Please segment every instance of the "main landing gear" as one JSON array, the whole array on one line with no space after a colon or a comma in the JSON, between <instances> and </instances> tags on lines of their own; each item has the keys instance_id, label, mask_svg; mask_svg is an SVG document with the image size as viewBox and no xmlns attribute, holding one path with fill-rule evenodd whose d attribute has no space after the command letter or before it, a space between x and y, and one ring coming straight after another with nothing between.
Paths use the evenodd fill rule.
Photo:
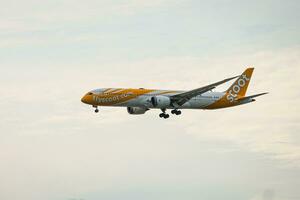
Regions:
<instances>
[{"instance_id":1,"label":"main landing gear","mask_svg":"<svg viewBox=\"0 0 300 200\"><path fill-rule=\"evenodd\" d=\"M162 118L166 119L170 117L169 114L166 114L166 109L161 109L162 111L161 115L160 113L159 116L161 118Z\"/></svg>"},{"instance_id":2,"label":"main landing gear","mask_svg":"<svg viewBox=\"0 0 300 200\"><path fill-rule=\"evenodd\" d=\"M170 115L166 113L166 109L161 109L162 111L161 115L160 113L159 116L161 118L162 118L166 119L170 117ZM183 113L179 110L175 109L171 111L171 113L176 115L180 115Z\"/></svg>"},{"instance_id":3,"label":"main landing gear","mask_svg":"<svg viewBox=\"0 0 300 200\"><path fill-rule=\"evenodd\" d=\"M98 113L99 111L98 106L93 106L95 109L95 113Z\"/></svg>"},{"instance_id":4,"label":"main landing gear","mask_svg":"<svg viewBox=\"0 0 300 200\"><path fill-rule=\"evenodd\" d=\"M179 110L176 109L171 111L172 114L181 115L183 113Z\"/></svg>"}]
</instances>

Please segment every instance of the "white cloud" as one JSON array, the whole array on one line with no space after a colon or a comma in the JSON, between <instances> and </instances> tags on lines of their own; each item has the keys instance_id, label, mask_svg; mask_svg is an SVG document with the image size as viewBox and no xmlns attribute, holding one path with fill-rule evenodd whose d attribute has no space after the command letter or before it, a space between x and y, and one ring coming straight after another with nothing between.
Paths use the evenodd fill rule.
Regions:
<instances>
[{"instance_id":1,"label":"white cloud","mask_svg":"<svg viewBox=\"0 0 300 200\"><path fill-rule=\"evenodd\" d=\"M232 9L216 0L197 9L200 4L191 3L189 8L171 10L169 6L174 5L174 1L140 1L136 0L119 2L109 0L105 1L13 1L1 1L0 38L1 56L0 91L2 95L0 99L0 161L0 199L26 199L65 200L69 198L98 199L187 199L251 199L263 199L261 189L273 187L277 199L287 196L296 197L298 193L300 161L299 114L299 89L300 49L294 41L291 46L284 42L286 35L259 34L259 41L251 34L239 36L257 24L274 24L277 30L284 30L281 25L288 17L273 15L274 8L267 3L247 2L253 6L251 10L241 2ZM128 115L125 108L101 108L100 115L95 115L92 108L80 102L81 96L90 89L101 87L139 87L189 90L231 76L240 74L248 66L254 66L255 70L248 94L253 94L266 91L271 94L257 98L257 102L243 106L215 111L184 110L182 116L172 116L167 122L157 117L160 111L155 110L141 116ZM100 31L84 30L86 26L101 26L106 20L112 20L111 24ZM138 13L150 17L137 21L131 21ZM166 28L152 38L152 28ZM133 35L139 35L141 39L121 43ZM229 46L223 45L222 40L227 38L234 40ZM262 7L268 7L267 17L263 9L258 13L252 11ZM258 42L267 39L272 45L256 48L265 45ZM144 21L153 24L149 34ZM93 41L103 48L91 49ZM198 21L202 22L197 30L192 28ZM166 49L154 55L148 51ZM122 33L112 37L105 37L118 31ZM148 49L148 45L156 42L155 48ZM128 34L121 29L128 26L130 30ZM178 29L184 29L179 35L174 34ZM152 12L159 11L158 16L152 17ZM78 41L86 45L70 45ZM157 41L158 34L167 34ZM196 39L199 33L203 37L200 41ZM61 49L61 43L66 44L67 48ZM210 49L211 43L219 45ZM189 41L183 39L194 35ZM132 30L131 24L138 22ZM226 85L217 89L224 90ZM232 13L228 18L225 13ZM134 55L137 51L142 56ZM264 25L257 28L265 29ZM121 59L119 54L125 54ZM78 33L77 28L83 32Z\"/></svg>"},{"instance_id":2,"label":"white cloud","mask_svg":"<svg viewBox=\"0 0 300 200\"><path fill-rule=\"evenodd\" d=\"M1 185L5 185L0 193L2 198L17 199L26 197L30 199L44 199L81 198L93 193L111 191L115 194L122 193L123 184L133 187L137 184L142 187L155 185L161 187L179 182L197 188L200 182L211 187L217 182L225 186L228 180L234 184L242 184L247 181L253 181L250 189L275 185L279 194L290 190L296 193L293 189L277 189L283 184L296 184L291 177L278 178L278 168L299 170L299 105L299 95L295 95L295 86L299 85L299 80L290 78L299 73L299 48L290 48L284 50L226 57L210 58L176 57L124 63L94 63L78 64L72 67L60 66L43 66L40 70L36 64L27 72L29 66L20 64L11 67L20 71L6 77L0 87L1 93L7 97L0 102L1 132L0 159L6 161L0 172L2 179ZM95 115L90 107L80 103L80 96L90 89L106 86L117 87L150 87L172 89L192 89L220 79L241 73L247 64L256 67L248 94L267 91L271 94L260 98L255 103L239 107L216 111L183 111L183 115L179 117L172 116L171 120L165 121L158 118L159 111L152 111L142 116L129 116L124 108L102 108L100 115ZM265 170L269 170L269 165L261 172L256 165L261 165L261 160L272 163L270 178L265 178ZM249 167L248 153L257 155ZM240 157L228 156L241 153ZM287 108L286 104L293 105L292 109ZM289 65L289 69L280 67ZM241 180L235 177L240 174ZM256 177L254 182L250 177ZM17 178L11 180L12 175Z\"/></svg>"},{"instance_id":3,"label":"white cloud","mask_svg":"<svg viewBox=\"0 0 300 200\"><path fill-rule=\"evenodd\" d=\"M151 1L143 0L115 1L102 0L100 1L93 0L85 1L72 1L68 0L56 1L43 1L43 2L34 0L26 1L14 1L6 1L4 6L0 8L1 17L0 24L0 30L6 32L18 32L33 31L49 29L55 29L55 28L76 23L77 25L87 23L88 21L103 20L116 16L122 17L124 15L131 15L145 11L147 9L153 9L162 6L166 6L170 3L175 4L182 1L156 0Z\"/></svg>"},{"instance_id":4,"label":"white cloud","mask_svg":"<svg viewBox=\"0 0 300 200\"><path fill-rule=\"evenodd\" d=\"M67 0L57 1L38 1L34 0L26 1L14 1L5 2L5 5L0 8L1 17L0 22L0 48L14 48L20 46L27 46L27 47L39 45L62 43L68 42L71 43L82 41L99 39L99 33L89 33L81 34L79 33L74 36L65 35L66 26L71 29L75 27L84 27L88 24L100 24L112 18L120 18L132 16L143 12L149 9L157 9L166 6L172 2L172 6L181 1L159 0L150 1L142 0L118 1L110 1L106 0L98 1L94 0L86 1L71 1Z\"/></svg>"},{"instance_id":5,"label":"white cloud","mask_svg":"<svg viewBox=\"0 0 300 200\"><path fill-rule=\"evenodd\" d=\"M201 140L222 140L232 142L247 150L264 154L271 159L282 160L283 166L300 167L300 154L298 133L300 129L298 122L300 109L298 103L300 96L297 87L300 82L294 75L300 73L300 64L298 60L300 53L300 48L290 48L283 50L259 52L251 55L235 55L231 57L218 57L218 59L185 57L156 59L129 63L102 64L108 71L103 70L104 68L99 69L98 64L92 65L82 71L80 66L73 66L71 73L69 67L64 70L57 68L46 75L53 77L60 74L55 80L48 79L45 85L36 85L31 88L27 86L23 88L19 84L16 89L7 84L7 94L12 96L18 88L26 92L28 98L21 101L36 103L41 101L63 110L70 104L70 109L77 108L77 102L86 90L98 87L140 87L155 88L178 89L192 89L230 76L239 74L244 70L245 66L250 65L256 67L248 93L253 94L266 91L271 93L259 98L257 102L239 107L214 111L184 111L183 117L173 126L178 126L184 129L189 133L195 135ZM70 120L76 120L79 124L81 119L87 117L86 109L82 115L75 114L73 110L66 112L61 112L57 118L58 112L54 112L45 119L40 119L39 126L47 126L47 124L64 123ZM116 110L104 109L105 119L95 123L103 124L115 121L114 115ZM53 88L48 94L43 96L35 96L35 91L42 91L42 88ZM86 78L95 76L95 70L101 72L98 77L101 81L94 79L86 80ZM122 121L127 120L125 108L118 111L122 116ZM73 85L66 84L63 91L60 85L64 84L66 80ZM114 75L116 82L111 79L112 71L118 71ZM53 104L58 97L59 101ZM33 79L31 85L37 80ZM221 91L227 87L222 86ZM143 75L147 70L147 76ZM292 104L292 108L287 106ZM172 80L167 82L163 80Z\"/></svg>"}]
</instances>

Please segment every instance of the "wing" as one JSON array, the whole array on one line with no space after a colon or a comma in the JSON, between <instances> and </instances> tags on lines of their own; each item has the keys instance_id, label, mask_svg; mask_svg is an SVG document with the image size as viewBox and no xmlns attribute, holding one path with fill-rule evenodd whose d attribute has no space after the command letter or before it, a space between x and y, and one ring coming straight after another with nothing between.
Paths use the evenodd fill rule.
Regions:
<instances>
[{"instance_id":1,"label":"wing","mask_svg":"<svg viewBox=\"0 0 300 200\"><path fill-rule=\"evenodd\" d=\"M240 76L236 76L231 78L225 79L223 80L206 86L189 91L178 94L171 96L170 97L173 104L173 105L177 105L181 106L192 98L198 95L200 95L217 87L217 86L227 82Z\"/></svg>"}]
</instances>

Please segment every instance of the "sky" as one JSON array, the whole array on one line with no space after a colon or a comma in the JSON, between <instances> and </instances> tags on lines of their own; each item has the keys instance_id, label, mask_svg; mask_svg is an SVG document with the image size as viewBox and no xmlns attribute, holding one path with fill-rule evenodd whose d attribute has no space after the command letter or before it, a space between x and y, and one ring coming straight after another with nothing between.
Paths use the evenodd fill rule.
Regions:
<instances>
[{"instance_id":1,"label":"sky","mask_svg":"<svg viewBox=\"0 0 300 200\"><path fill-rule=\"evenodd\" d=\"M216 200L300 200L300 103L299 80L300 68L300 2L296 0L212 0L208 1L198 0L88 0L84 1L74 0L0 0L0 90L1 94L0 103L0 199L19 200L96 200L100 199L113 200L183 200L209 199ZM204 110L183 110L183 115L161 120L158 116L160 110L151 110L144 115L136 116L128 115L125 108L100 108L100 114L95 114L92 108L80 102L81 97L92 89L110 87L150 88L190 90L230 77L241 74L247 66L256 67L248 91L249 95L269 91L267 96L260 97L254 103L228 109L208 111ZM230 84L226 84L216 89L223 92Z\"/></svg>"}]
</instances>

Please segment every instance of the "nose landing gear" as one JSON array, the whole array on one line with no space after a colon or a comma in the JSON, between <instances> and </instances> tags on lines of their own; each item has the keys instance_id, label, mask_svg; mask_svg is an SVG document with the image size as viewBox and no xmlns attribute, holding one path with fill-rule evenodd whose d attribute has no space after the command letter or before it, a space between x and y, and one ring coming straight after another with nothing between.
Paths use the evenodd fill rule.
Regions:
<instances>
[{"instance_id":1,"label":"nose landing gear","mask_svg":"<svg viewBox=\"0 0 300 200\"><path fill-rule=\"evenodd\" d=\"M98 106L93 106L94 109L95 107L95 113L98 113L99 111Z\"/></svg>"}]
</instances>

